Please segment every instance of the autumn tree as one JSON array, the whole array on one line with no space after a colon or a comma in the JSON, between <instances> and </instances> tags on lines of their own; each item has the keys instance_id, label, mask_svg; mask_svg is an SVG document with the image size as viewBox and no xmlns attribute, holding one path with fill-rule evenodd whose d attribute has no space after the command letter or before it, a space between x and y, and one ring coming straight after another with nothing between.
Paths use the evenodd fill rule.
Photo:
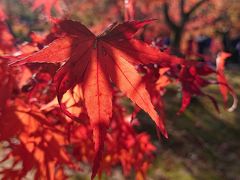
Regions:
<instances>
[{"instance_id":1,"label":"autumn tree","mask_svg":"<svg viewBox=\"0 0 240 180\"><path fill-rule=\"evenodd\" d=\"M139 114L143 112L147 115L155 128L155 136L159 139L168 137L165 121L164 102L162 97L166 91L169 84L177 84L181 89L182 96L178 114L183 113L190 104L192 97L196 96L205 97L211 101L217 112L219 111L218 104L214 97L207 92L203 88L209 85L215 85L219 86L226 108L229 94L234 97L234 102L228 111L233 111L236 107L237 99L234 90L228 83L224 73L224 63L228 54L222 53L217 60L217 67L215 68L204 62L191 61L173 55L134 37L137 31L150 24L156 23L154 19L144 20L132 20L134 16L133 7L135 0L125 4L125 21L112 23L96 35L95 31L102 29L102 25L95 25L92 20L85 21L92 25L91 30L81 22L67 19L65 14L62 18L54 18L51 12L63 13L61 2L68 6L76 1L44 0L37 0L33 1L23 0L33 11L41 7L46 19L50 24L49 30L42 34L28 32L27 42L23 43L15 38L14 29L4 21L8 18L8 13L0 13L1 26L0 31L1 44L0 69L0 129L0 139L3 144L2 148L4 152L1 162L6 164L0 170L3 179L22 179L32 172L35 179L67 179L70 175L65 170L77 172L90 165L92 172L91 180L105 173L110 176L114 167L121 165L124 175L129 176L134 170L136 179L144 179L153 158L156 148L150 140L150 136L144 132L136 132L136 128L140 126ZM194 8L182 12L188 19L193 12L199 5ZM208 79L209 75L216 76L214 80ZM85 2L90 6L97 1ZM105 23L109 23L110 19L107 19ZM112 11L119 14L119 11ZM187 23L187 18L183 24Z\"/></svg>"},{"instance_id":2,"label":"autumn tree","mask_svg":"<svg viewBox=\"0 0 240 180\"><path fill-rule=\"evenodd\" d=\"M163 12L165 19L166 22L170 28L173 34L172 41L172 46L175 48L180 48L181 38L182 40L183 34L183 33L187 24L194 18L201 18L202 16L196 17L199 16L195 13L200 9L201 11L205 11L202 8L203 5L208 3L211 1L207 0L192 1L184 0L179 0L177 1L164 1L163 4ZM180 18L174 18L174 16L178 16Z\"/></svg>"}]
</instances>

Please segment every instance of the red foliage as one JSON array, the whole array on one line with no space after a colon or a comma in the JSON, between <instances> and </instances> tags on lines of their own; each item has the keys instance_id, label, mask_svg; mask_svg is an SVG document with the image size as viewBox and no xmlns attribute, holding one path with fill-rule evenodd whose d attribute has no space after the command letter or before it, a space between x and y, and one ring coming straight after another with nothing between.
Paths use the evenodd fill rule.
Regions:
<instances>
[{"instance_id":1,"label":"red foliage","mask_svg":"<svg viewBox=\"0 0 240 180\"><path fill-rule=\"evenodd\" d=\"M13 179L17 177L21 179L22 178L33 169L36 170L35 178L46 179L54 179L60 175L58 174L63 174L63 166L68 165L69 167L73 166L69 155L64 148L66 142L64 134L63 127L55 125L54 129L49 126L44 115L32 106L31 109L25 109L21 102L17 101L18 105L17 107L12 107L11 114L14 117L9 117L9 112L5 111L6 115L1 118L5 118L15 122L12 122L16 128L13 133L11 133L9 137L4 139L8 141L8 145L4 148L8 149L9 148L11 149L2 162L9 159L13 159L12 166L1 171L3 175L3 179L13 178ZM6 131L8 127L4 124L3 119L1 119L1 127ZM16 166L21 162L23 166L19 169L16 169Z\"/></svg>"},{"instance_id":2,"label":"red foliage","mask_svg":"<svg viewBox=\"0 0 240 180\"><path fill-rule=\"evenodd\" d=\"M54 41L45 48L36 53L18 61L13 64L23 64L27 62L50 62L54 63L68 60L55 75L55 79L57 91L58 100L62 109L70 118L75 118L72 114L68 112L62 102L62 98L66 91L78 84L82 83L85 106L93 129L95 149L96 154L93 169L93 177L95 176L101 159L105 138L112 114L112 90L110 80L135 103L149 114L152 118L165 137L167 137L166 131L164 127L163 120L159 118L152 104L149 96L139 75L132 64L139 64L144 62L138 58L141 53L145 63L152 63L157 62L164 54L152 47L147 46L145 43L132 39L133 34L141 27L150 22L152 20L139 22L138 21L126 22L118 25L114 24L99 36L95 36L85 27L81 24L73 21L63 21L59 22L59 26L67 35Z\"/></svg>"},{"instance_id":3,"label":"red foliage","mask_svg":"<svg viewBox=\"0 0 240 180\"><path fill-rule=\"evenodd\" d=\"M233 105L227 110L231 112L232 111L235 109L236 109L238 101L236 94L232 88L232 87L228 85L227 80L224 74L224 69L225 61L229 56L230 58L231 54L223 52L219 53L216 61L217 69L217 79L218 81L221 94L222 94L225 105L225 107L228 99L228 94L230 93L232 95L233 99Z\"/></svg>"},{"instance_id":4,"label":"red foliage","mask_svg":"<svg viewBox=\"0 0 240 180\"><path fill-rule=\"evenodd\" d=\"M12 51L14 48L14 39L11 33L10 33L6 24L4 21L0 21L0 55L4 53L8 53Z\"/></svg>"},{"instance_id":5,"label":"red foliage","mask_svg":"<svg viewBox=\"0 0 240 180\"><path fill-rule=\"evenodd\" d=\"M1 53L0 65L0 140L4 143L2 149L6 150L1 162L7 164L0 172L4 179L21 179L34 170L34 179L67 179L65 169L81 170L80 164L90 164L92 168L92 180L97 174L101 177L102 171L111 174L112 169L120 164L122 166L124 175L128 176L133 169L138 176L144 179L156 148L150 141L150 137L145 133L137 133L132 125L138 125L136 115L141 108L148 113L162 134L167 138L167 133L164 124L165 117L162 97L168 85L174 82L182 87L182 105L179 111L180 114L187 108L193 96L207 96L218 110L217 104L214 99L202 90L203 87L213 84L218 84L226 104L228 92L236 98L233 90L228 84L223 72L225 53L218 57L216 70L206 63L187 60L170 54L168 50L162 51L144 42L134 38L134 34L141 28L154 20L138 21L126 21L120 24L116 22L110 26L100 35L96 36L79 22L68 20L58 20L46 38L33 33L29 34L33 41L15 47L14 40L4 22L0 22ZM52 7L58 1L54 0L48 1L36 0L33 7L37 8L43 4L46 14L50 16ZM133 19L134 14L133 7L134 1L126 1L126 19ZM125 94L134 103L132 115L128 113L128 108L122 104L122 99ZM217 74L217 82L207 80L207 76L211 74ZM231 111L236 107L236 99Z\"/></svg>"},{"instance_id":6,"label":"red foliage","mask_svg":"<svg viewBox=\"0 0 240 180\"><path fill-rule=\"evenodd\" d=\"M3 21L7 18L2 6L2 4L0 4L0 21Z\"/></svg>"}]
</instances>

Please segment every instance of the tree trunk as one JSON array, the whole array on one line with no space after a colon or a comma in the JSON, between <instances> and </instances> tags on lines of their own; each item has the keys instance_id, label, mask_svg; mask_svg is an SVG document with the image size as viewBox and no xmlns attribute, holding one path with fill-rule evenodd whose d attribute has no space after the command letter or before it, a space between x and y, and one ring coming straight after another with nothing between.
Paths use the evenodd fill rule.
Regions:
<instances>
[{"instance_id":1,"label":"tree trunk","mask_svg":"<svg viewBox=\"0 0 240 180\"><path fill-rule=\"evenodd\" d=\"M180 49L180 46L183 34L183 29L185 28L181 27L179 27L173 30L173 34L171 38L171 46L176 49Z\"/></svg>"}]
</instances>

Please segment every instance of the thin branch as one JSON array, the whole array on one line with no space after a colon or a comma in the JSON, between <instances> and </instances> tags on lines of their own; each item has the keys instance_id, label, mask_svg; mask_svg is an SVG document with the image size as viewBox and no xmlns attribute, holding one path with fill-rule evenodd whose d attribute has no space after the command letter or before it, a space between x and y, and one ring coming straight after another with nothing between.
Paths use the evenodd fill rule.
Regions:
<instances>
[{"instance_id":1,"label":"thin branch","mask_svg":"<svg viewBox=\"0 0 240 180\"><path fill-rule=\"evenodd\" d=\"M200 6L210 0L201 0L197 2L186 14L187 18L189 18Z\"/></svg>"},{"instance_id":2,"label":"thin branch","mask_svg":"<svg viewBox=\"0 0 240 180\"><path fill-rule=\"evenodd\" d=\"M184 6L185 8L185 0L181 0L179 4L181 16L182 17L186 16L185 15Z\"/></svg>"}]
</instances>

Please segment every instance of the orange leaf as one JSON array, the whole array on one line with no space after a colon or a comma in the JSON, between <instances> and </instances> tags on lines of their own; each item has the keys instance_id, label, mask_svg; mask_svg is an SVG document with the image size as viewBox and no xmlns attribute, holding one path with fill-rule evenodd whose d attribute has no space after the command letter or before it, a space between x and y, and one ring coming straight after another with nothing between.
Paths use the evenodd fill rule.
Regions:
<instances>
[{"instance_id":1,"label":"orange leaf","mask_svg":"<svg viewBox=\"0 0 240 180\"><path fill-rule=\"evenodd\" d=\"M221 93L225 104L225 107L228 99L228 94L230 93L232 95L233 99L233 103L231 107L227 110L231 112L235 110L237 106L238 101L237 96L233 89L232 88L228 83L226 78L224 74L224 69L225 61L229 56L230 58L231 54L224 52L220 52L216 60L217 70L217 78L220 90Z\"/></svg>"},{"instance_id":2,"label":"orange leaf","mask_svg":"<svg viewBox=\"0 0 240 180\"><path fill-rule=\"evenodd\" d=\"M83 96L87 112L90 119L90 123L93 129L96 156L94 161L92 179L95 176L100 163L106 133L112 113L112 83L128 96L134 102L141 108L149 114L165 137L167 137L167 133L163 121L158 115L153 106L150 97L140 76L137 72L134 66L135 64L152 63L169 60L170 56L152 47L141 41L132 39L133 36L139 28L153 21L154 20L138 21L130 21L119 24L114 24L101 34L96 36L80 23L68 20L58 22L62 30L67 34L63 37L55 40L45 48L27 57L15 62L15 64L24 64L28 62L46 62L53 63L67 61L59 70L56 74L55 79L59 103L64 113L73 119L75 117L69 112L61 101L64 94L76 85L81 83L83 86Z\"/></svg>"}]
</instances>

